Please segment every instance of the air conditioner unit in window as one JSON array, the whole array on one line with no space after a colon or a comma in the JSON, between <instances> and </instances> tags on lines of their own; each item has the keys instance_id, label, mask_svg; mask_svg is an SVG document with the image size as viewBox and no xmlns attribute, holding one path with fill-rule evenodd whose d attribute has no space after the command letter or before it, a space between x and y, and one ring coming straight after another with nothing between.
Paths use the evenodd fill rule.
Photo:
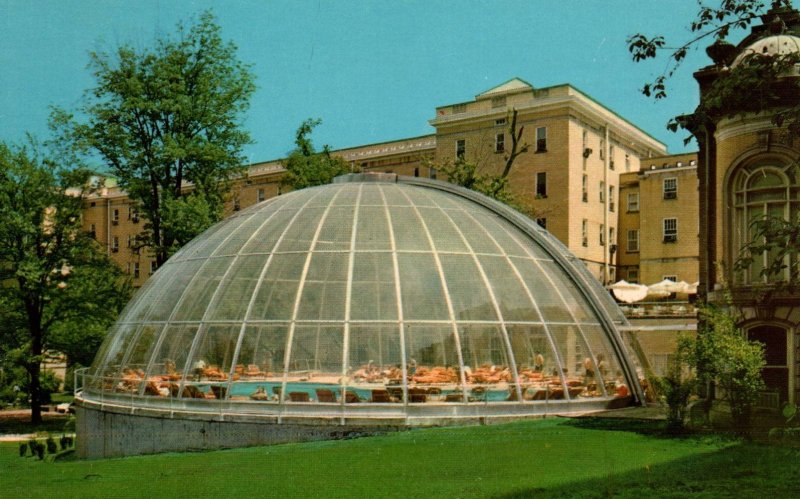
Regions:
<instances>
[{"instance_id":1,"label":"air conditioner unit in window","mask_svg":"<svg viewBox=\"0 0 800 499\"><path fill-rule=\"evenodd\" d=\"M671 234L667 235L664 235L663 243L673 243L677 242L677 235Z\"/></svg>"},{"instance_id":2,"label":"air conditioner unit in window","mask_svg":"<svg viewBox=\"0 0 800 499\"><path fill-rule=\"evenodd\" d=\"M673 191L668 191L670 192L664 192L664 199L676 199L677 197L677 192Z\"/></svg>"},{"instance_id":3,"label":"air conditioner unit in window","mask_svg":"<svg viewBox=\"0 0 800 499\"><path fill-rule=\"evenodd\" d=\"M111 252L116 253L120 250L116 247L112 247L111 250Z\"/></svg>"},{"instance_id":4,"label":"air conditioner unit in window","mask_svg":"<svg viewBox=\"0 0 800 499\"><path fill-rule=\"evenodd\" d=\"M116 226L117 225L119 224L119 221L117 220L112 220L112 225Z\"/></svg>"},{"instance_id":5,"label":"air conditioner unit in window","mask_svg":"<svg viewBox=\"0 0 800 499\"><path fill-rule=\"evenodd\" d=\"M592 154L593 150L590 148L585 148L583 152L583 157L586 158L587 158Z\"/></svg>"}]
</instances>

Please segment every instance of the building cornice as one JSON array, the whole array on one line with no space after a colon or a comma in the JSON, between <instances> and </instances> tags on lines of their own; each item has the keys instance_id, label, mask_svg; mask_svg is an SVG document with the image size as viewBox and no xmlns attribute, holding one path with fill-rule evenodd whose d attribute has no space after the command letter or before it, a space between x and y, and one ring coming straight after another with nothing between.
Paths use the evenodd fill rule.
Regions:
<instances>
[{"instance_id":1,"label":"building cornice","mask_svg":"<svg viewBox=\"0 0 800 499\"><path fill-rule=\"evenodd\" d=\"M740 136L769 130L773 130L777 128L773 122L771 116L761 114L757 115L751 114L743 117L727 118L721 119L718 123L715 135L716 141L721 141Z\"/></svg>"},{"instance_id":2,"label":"building cornice","mask_svg":"<svg viewBox=\"0 0 800 499\"><path fill-rule=\"evenodd\" d=\"M573 87L569 87L570 92L566 95L560 95L549 97L533 98L527 103L521 103L512 107L521 113L528 111L544 112L562 107L566 107L586 117L587 121L592 121L602 128L607 124L614 129L615 133L630 147L637 149L649 150L666 155L666 146L650 136L623 118L598 103ZM447 127L478 119L498 119L506 116L509 111L506 107L487 110L482 110L445 115L441 115L429 120L429 124L435 127Z\"/></svg>"}]
</instances>

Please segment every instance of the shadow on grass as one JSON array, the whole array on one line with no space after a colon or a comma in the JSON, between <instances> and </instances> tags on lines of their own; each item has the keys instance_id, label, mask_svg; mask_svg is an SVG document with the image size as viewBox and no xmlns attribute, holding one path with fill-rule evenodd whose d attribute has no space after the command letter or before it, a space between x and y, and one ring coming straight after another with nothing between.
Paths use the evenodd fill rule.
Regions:
<instances>
[{"instance_id":1,"label":"shadow on grass","mask_svg":"<svg viewBox=\"0 0 800 499\"><path fill-rule=\"evenodd\" d=\"M800 486L796 474L796 464L800 458L800 450L741 442L723 447L715 451L618 474L612 473L601 479L595 478L573 482L555 487L535 487L517 490L496 497L506 499L534 497L538 498L565 497L598 498L603 497L684 497L698 494L704 497L759 497L763 496L788 497L798 497Z\"/></svg>"}]
</instances>

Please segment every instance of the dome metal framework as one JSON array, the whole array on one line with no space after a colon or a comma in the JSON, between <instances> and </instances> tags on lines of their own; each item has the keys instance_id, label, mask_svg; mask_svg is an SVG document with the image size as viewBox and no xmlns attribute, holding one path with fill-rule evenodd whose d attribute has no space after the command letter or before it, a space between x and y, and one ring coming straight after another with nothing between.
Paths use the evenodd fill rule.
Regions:
<instances>
[{"instance_id":1,"label":"dome metal framework","mask_svg":"<svg viewBox=\"0 0 800 499\"><path fill-rule=\"evenodd\" d=\"M628 324L608 293L564 246L528 218L479 194L443 182L391 175L352 174L333 184L289 193L255 205L220 222L179 251L156 272L125 309L82 380L81 400L157 409L295 416L388 417L535 414L558 405L561 412L607 406L612 400L642 401L636 365L616 326Z\"/></svg>"}]
</instances>

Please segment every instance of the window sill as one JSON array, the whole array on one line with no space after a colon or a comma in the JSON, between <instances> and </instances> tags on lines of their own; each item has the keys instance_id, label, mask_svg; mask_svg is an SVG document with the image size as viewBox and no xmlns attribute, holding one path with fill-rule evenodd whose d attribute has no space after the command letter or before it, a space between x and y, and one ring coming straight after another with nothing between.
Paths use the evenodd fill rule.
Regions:
<instances>
[{"instance_id":1,"label":"window sill","mask_svg":"<svg viewBox=\"0 0 800 499\"><path fill-rule=\"evenodd\" d=\"M537 149L535 152L535 154L546 153L549 151L546 149Z\"/></svg>"}]
</instances>

